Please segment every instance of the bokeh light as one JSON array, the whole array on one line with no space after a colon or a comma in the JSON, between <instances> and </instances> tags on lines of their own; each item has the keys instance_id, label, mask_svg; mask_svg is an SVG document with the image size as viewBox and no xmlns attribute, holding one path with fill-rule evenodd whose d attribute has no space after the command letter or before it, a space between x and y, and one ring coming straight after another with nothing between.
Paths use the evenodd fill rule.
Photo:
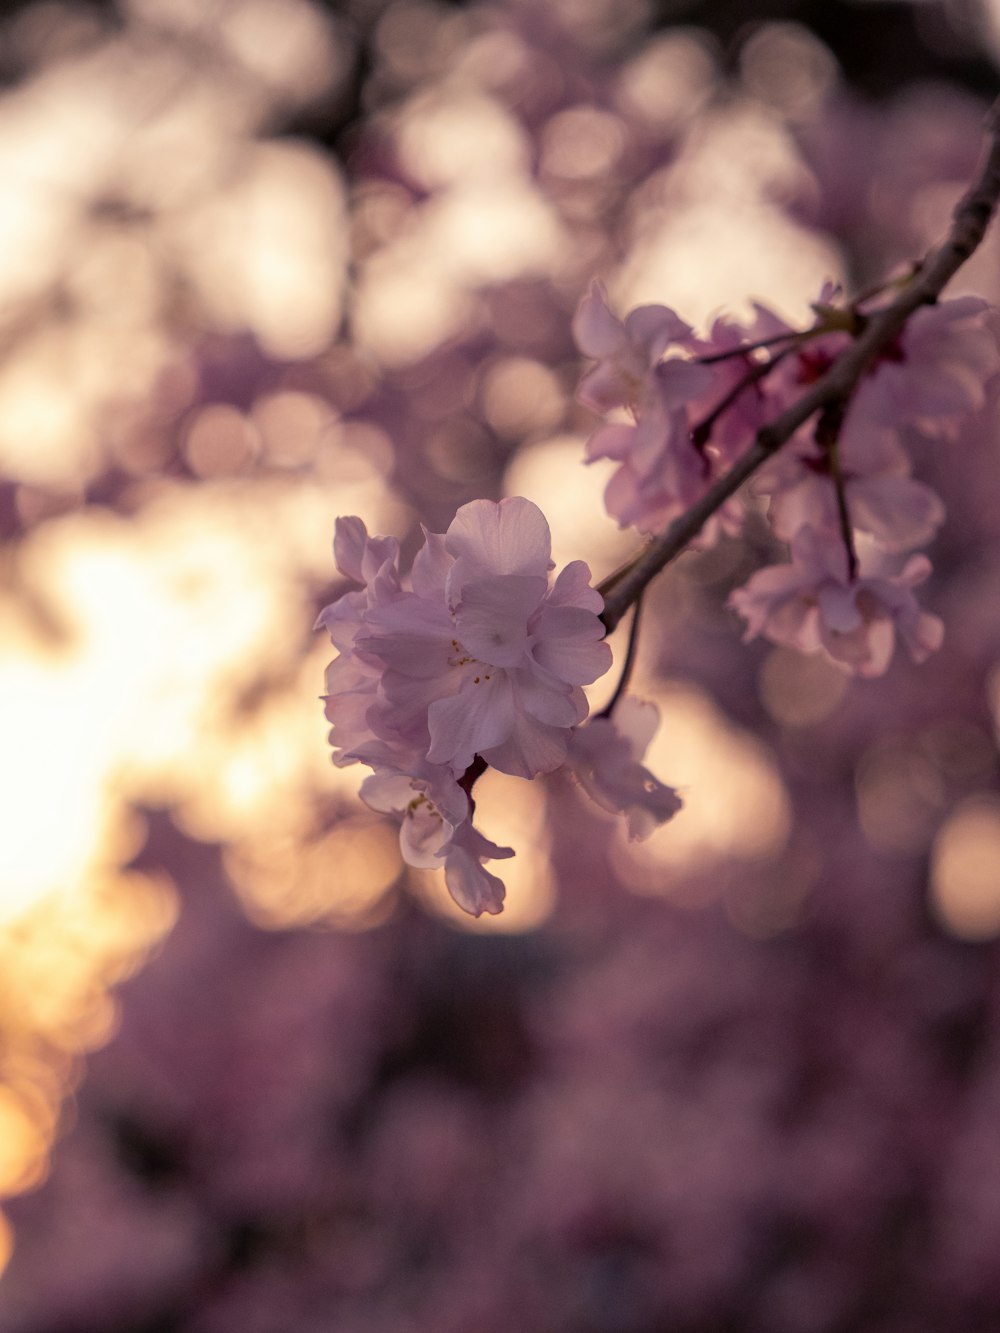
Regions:
<instances>
[{"instance_id":1,"label":"bokeh light","mask_svg":"<svg viewBox=\"0 0 1000 1333\"><path fill-rule=\"evenodd\" d=\"M961 938L969 940L990 939L1000 934L1000 804L994 797L972 798L954 811L939 831L934 843L931 872L932 903L937 914L948 929Z\"/></svg>"}]
</instances>

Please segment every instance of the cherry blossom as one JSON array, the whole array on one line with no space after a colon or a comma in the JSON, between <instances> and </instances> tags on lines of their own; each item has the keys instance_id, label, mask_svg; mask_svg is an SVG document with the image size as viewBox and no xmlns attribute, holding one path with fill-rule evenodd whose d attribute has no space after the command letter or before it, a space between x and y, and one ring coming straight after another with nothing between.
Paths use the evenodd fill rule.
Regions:
<instances>
[{"instance_id":1,"label":"cherry blossom","mask_svg":"<svg viewBox=\"0 0 1000 1333\"><path fill-rule=\"evenodd\" d=\"M666 306L642 306L620 321L608 309L604 287L595 281L581 302L572 326L580 352L598 359L598 364L582 378L577 394L579 400L596 412L607 413L625 407L632 419L609 421L595 432L588 443L586 459L610 458L620 464L606 489L605 502L609 513L623 526L633 526L644 533L657 531L700 496L711 474L711 461L692 443L689 403L709 393L714 379L712 370L691 360L689 354L661 359L672 343L690 353L692 329Z\"/></svg>"},{"instance_id":2,"label":"cherry blossom","mask_svg":"<svg viewBox=\"0 0 1000 1333\"><path fill-rule=\"evenodd\" d=\"M1000 366L996 335L989 321L990 305L977 297L966 297L942 301L914 312L896 345L877 362L870 375L859 385L854 409L874 422L895 426L918 421L925 429L967 415L981 407L985 400L985 382Z\"/></svg>"},{"instance_id":3,"label":"cherry blossom","mask_svg":"<svg viewBox=\"0 0 1000 1333\"><path fill-rule=\"evenodd\" d=\"M364 763L374 771L361 787L361 796L373 809L400 817L400 848L407 863L420 868L443 867L450 892L464 909L477 915L502 909L503 884L483 868L483 861L513 855L485 838L472 824L472 803L462 781L477 761L528 779L563 765L573 730L589 711L582 687L606 672L612 660L599 616L603 603L583 561L570 562L550 584L551 538L542 512L528 500L511 498L499 502L475 501L460 508L446 534L427 533L408 577L400 576L398 544L392 539L370 538L360 518L338 519L334 549L339 570L365 587L345 594L322 612L317 623L328 630L340 653L327 670L326 712L336 764Z\"/></svg>"},{"instance_id":4,"label":"cherry blossom","mask_svg":"<svg viewBox=\"0 0 1000 1333\"><path fill-rule=\"evenodd\" d=\"M436 552L436 573L415 589L369 612L357 648L384 667L380 685L388 706L383 720L392 733L412 744L426 744L429 759L462 774L479 754L492 767L526 779L556 768L564 762L569 729L585 719L588 707L581 687L594 681L610 667L611 655L599 617L603 599L589 586L589 570L583 562L571 562L549 586L551 540L542 512L527 500L513 498L499 502L475 501L461 508Z\"/></svg>"},{"instance_id":5,"label":"cherry blossom","mask_svg":"<svg viewBox=\"0 0 1000 1333\"><path fill-rule=\"evenodd\" d=\"M609 423L597 431L588 443L587 462L609 457L620 464L605 490L605 505L622 527L633 526L645 533L657 532L701 495L712 472L709 460L691 443L687 400L701 392L712 375L706 368L675 359L658 368L641 405L641 414L634 424Z\"/></svg>"},{"instance_id":6,"label":"cherry blossom","mask_svg":"<svg viewBox=\"0 0 1000 1333\"><path fill-rule=\"evenodd\" d=\"M897 574L885 573L876 548L867 548L862 554L859 578L849 578L846 553L810 526L800 528L792 542L792 563L760 569L746 585L730 594L730 605L747 620L746 641L761 635L808 653L822 651L841 668L865 677L881 675L889 665L897 632L916 662L920 662L941 645L944 627L938 617L921 611L912 592L930 574L930 563L923 555L912 556Z\"/></svg>"},{"instance_id":7,"label":"cherry blossom","mask_svg":"<svg viewBox=\"0 0 1000 1333\"><path fill-rule=\"evenodd\" d=\"M690 341L693 330L668 307L649 305L637 307L621 322L608 307L606 287L595 279L580 303L573 321L573 334L580 352L599 363L585 375L578 388L578 399L597 413L604 413L616 407L637 408L644 395L648 378L672 342L684 345Z\"/></svg>"},{"instance_id":8,"label":"cherry blossom","mask_svg":"<svg viewBox=\"0 0 1000 1333\"><path fill-rule=\"evenodd\" d=\"M659 714L655 704L628 695L617 704L610 717L597 716L575 731L570 746L568 767L590 798L608 812L625 814L629 838L642 840L677 813L683 804L675 790L659 781L640 763L659 725Z\"/></svg>"},{"instance_id":9,"label":"cherry blossom","mask_svg":"<svg viewBox=\"0 0 1000 1333\"><path fill-rule=\"evenodd\" d=\"M791 541L798 530L807 525L826 534L835 543L841 538L837 491L838 473L853 527L874 537L887 552L907 552L929 540L944 519L944 506L933 489L910 476L910 461L895 432L866 422L861 413L851 411L837 441L836 459L804 433L773 460L757 480L755 490L772 497L768 517L776 535L785 542Z\"/></svg>"},{"instance_id":10,"label":"cherry blossom","mask_svg":"<svg viewBox=\"0 0 1000 1333\"><path fill-rule=\"evenodd\" d=\"M446 885L455 901L471 915L494 914L501 912L505 894L503 882L483 868L483 860L510 858L515 853L488 840L471 823L470 799L446 769L414 757L415 773L394 772L388 766L366 778L360 789L361 798L374 810L400 817L400 847L405 863L419 869L444 869Z\"/></svg>"}]
</instances>

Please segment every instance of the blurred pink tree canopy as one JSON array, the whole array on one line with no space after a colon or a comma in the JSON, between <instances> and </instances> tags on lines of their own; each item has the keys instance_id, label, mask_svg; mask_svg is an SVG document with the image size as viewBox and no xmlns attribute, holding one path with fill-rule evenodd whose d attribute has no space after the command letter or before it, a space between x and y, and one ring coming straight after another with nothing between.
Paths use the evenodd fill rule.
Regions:
<instances>
[{"instance_id":1,"label":"blurred pink tree canopy","mask_svg":"<svg viewBox=\"0 0 1000 1333\"><path fill-rule=\"evenodd\" d=\"M5 579L0 586L3 830L0 848L0 1332L66 1333L989 1333L1000 1326L1000 457L1000 239L994 230L946 263L964 191L997 183L983 131L1000 61L1000 9L992 0L872 4L621 0L211 0L33 1L0 19L0 501Z\"/></svg>"}]
</instances>

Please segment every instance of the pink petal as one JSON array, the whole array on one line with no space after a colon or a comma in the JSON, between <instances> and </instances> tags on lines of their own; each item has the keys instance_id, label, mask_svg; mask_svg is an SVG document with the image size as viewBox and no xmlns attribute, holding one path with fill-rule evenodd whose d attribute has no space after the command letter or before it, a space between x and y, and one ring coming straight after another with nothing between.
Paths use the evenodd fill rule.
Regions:
<instances>
[{"instance_id":1,"label":"pink petal","mask_svg":"<svg viewBox=\"0 0 1000 1333\"><path fill-rule=\"evenodd\" d=\"M589 463L601 458L609 458L619 461L626 459L632 449L636 430L635 425L620 423L610 423L599 428L588 439L584 460Z\"/></svg>"},{"instance_id":2,"label":"pink petal","mask_svg":"<svg viewBox=\"0 0 1000 1333\"><path fill-rule=\"evenodd\" d=\"M577 388L576 397L579 402L595 413L604 414L618 407L633 406L639 395L641 384L639 377L627 374L617 361L601 361L583 376Z\"/></svg>"},{"instance_id":3,"label":"pink petal","mask_svg":"<svg viewBox=\"0 0 1000 1333\"><path fill-rule=\"evenodd\" d=\"M569 686L531 669L524 669L513 673L513 680L517 709L542 723L562 727L570 727L581 721L586 712L581 713L580 704L576 694Z\"/></svg>"},{"instance_id":4,"label":"pink petal","mask_svg":"<svg viewBox=\"0 0 1000 1333\"><path fill-rule=\"evenodd\" d=\"M505 672L495 669L490 676L481 676L478 684L467 682L463 689L453 696L437 700L430 705L427 718L431 741L426 757L433 764L450 764L455 772L464 771L472 762L475 755L501 743L511 732L515 715L511 684Z\"/></svg>"},{"instance_id":5,"label":"pink petal","mask_svg":"<svg viewBox=\"0 0 1000 1333\"><path fill-rule=\"evenodd\" d=\"M581 299L572 322L572 333L577 346L584 356L601 359L613 356L627 344L624 326L610 311L606 298L607 293L603 283L595 279L591 283L587 294Z\"/></svg>"},{"instance_id":6,"label":"pink petal","mask_svg":"<svg viewBox=\"0 0 1000 1333\"><path fill-rule=\"evenodd\" d=\"M680 358L671 358L656 368L655 377L656 387L667 405L672 407L682 404L707 392L712 384L715 375L710 367Z\"/></svg>"},{"instance_id":7,"label":"pink petal","mask_svg":"<svg viewBox=\"0 0 1000 1333\"><path fill-rule=\"evenodd\" d=\"M548 525L540 509L533 503L521 497L509 497L497 503L486 500L476 500L459 508L446 534L447 551L464 563L460 582L504 573L547 578L550 567L551 539Z\"/></svg>"},{"instance_id":8,"label":"pink petal","mask_svg":"<svg viewBox=\"0 0 1000 1333\"><path fill-rule=\"evenodd\" d=\"M514 855L511 849L497 847L484 838L470 825L466 825L455 838L448 852L445 864L445 881L452 898L464 910L475 917L485 913L494 915L501 912L505 895L505 888L501 880L484 869L481 860L503 858Z\"/></svg>"},{"instance_id":9,"label":"pink petal","mask_svg":"<svg viewBox=\"0 0 1000 1333\"><path fill-rule=\"evenodd\" d=\"M444 535L431 532L423 528L425 542L415 557L411 572L411 581L414 592L422 598L444 601L444 594L447 576L454 562L452 557L447 553Z\"/></svg>"},{"instance_id":10,"label":"pink petal","mask_svg":"<svg viewBox=\"0 0 1000 1333\"><path fill-rule=\"evenodd\" d=\"M592 574L589 565L581 560L573 560L562 569L554 582L547 601L548 606L566 605L577 606L599 615L604 608L604 598L591 585Z\"/></svg>"},{"instance_id":11,"label":"pink petal","mask_svg":"<svg viewBox=\"0 0 1000 1333\"><path fill-rule=\"evenodd\" d=\"M944 518L944 505L936 493L924 484L908 477L870 477L854 481L848 488L848 498L852 517L857 527L874 535L889 552L906 551L930 539Z\"/></svg>"},{"instance_id":12,"label":"pink petal","mask_svg":"<svg viewBox=\"0 0 1000 1333\"><path fill-rule=\"evenodd\" d=\"M655 703L627 694L616 706L613 713L613 725L620 735L628 741L632 758L637 761L641 760L659 727L660 721L659 710Z\"/></svg>"},{"instance_id":13,"label":"pink petal","mask_svg":"<svg viewBox=\"0 0 1000 1333\"><path fill-rule=\"evenodd\" d=\"M610 647L603 641L604 627L594 613L570 606L546 606L539 619L531 654L539 665L566 683L579 685L591 683L608 670L613 662Z\"/></svg>"},{"instance_id":14,"label":"pink petal","mask_svg":"<svg viewBox=\"0 0 1000 1333\"><path fill-rule=\"evenodd\" d=\"M523 713L516 713L511 733L502 743L481 752L483 757L492 767L514 776L531 779L542 773L555 771L565 762L568 740L571 734L569 728L548 726Z\"/></svg>"},{"instance_id":15,"label":"pink petal","mask_svg":"<svg viewBox=\"0 0 1000 1333\"><path fill-rule=\"evenodd\" d=\"M456 629L462 645L469 654L481 661L499 667L514 667L524 658L528 649L527 622L545 595L547 581L541 577L502 576L465 583L462 588L461 602L456 613Z\"/></svg>"},{"instance_id":16,"label":"pink petal","mask_svg":"<svg viewBox=\"0 0 1000 1333\"><path fill-rule=\"evenodd\" d=\"M817 601L823 622L834 631L841 634L853 632L862 622L862 617L857 605L853 589L844 587L827 585L819 590Z\"/></svg>"},{"instance_id":17,"label":"pink petal","mask_svg":"<svg viewBox=\"0 0 1000 1333\"><path fill-rule=\"evenodd\" d=\"M362 520L354 515L336 518L333 548L335 561L338 569L344 576L362 584L366 581L361 568L363 558L368 539L366 527Z\"/></svg>"},{"instance_id":18,"label":"pink petal","mask_svg":"<svg viewBox=\"0 0 1000 1333\"><path fill-rule=\"evenodd\" d=\"M684 341L692 335L692 329L672 309L658 304L639 306L626 316L624 326L629 341L646 352L648 365L652 365L661 357L670 343Z\"/></svg>"}]
</instances>

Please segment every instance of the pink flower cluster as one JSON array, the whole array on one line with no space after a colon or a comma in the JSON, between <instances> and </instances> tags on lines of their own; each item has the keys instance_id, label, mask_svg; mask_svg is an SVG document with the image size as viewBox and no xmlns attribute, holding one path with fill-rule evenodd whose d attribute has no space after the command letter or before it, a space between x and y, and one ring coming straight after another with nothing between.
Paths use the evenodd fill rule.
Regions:
<instances>
[{"instance_id":1,"label":"pink flower cluster","mask_svg":"<svg viewBox=\"0 0 1000 1333\"><path fill-rule=\"evenodd\" d=\"M926 436L950 439L961 419L984 405L986 379L1000 367L997 343L983 300L964 297L921 309L857 386L835 436L808 421L759 474L755 489L769 498L768 517L775 536L790 547L791 562L764 568L731 595L730 604L747 620L747 639L761 634L804 651L821 651L845 670L868 677L886 671L898 635L918 662L939 646L944 631L939 619L919 609L913 590L931 573L927 557L911 553L931 538L944 517L943 504L930 488L914 478L900 431L917 428ZM606 490L607 509L621 523L654 535L689 508L751 443L759 427L777 417L827 371L872 313L872 306L838 307L839 291L828 283L819 297L814 327L798 332L761 305L747 327L720 318L702 340L666 306L642 306L620 320L609 310L604 289L595 281L578 308L573 329L579 349L597 363L580 382L578 399L597 413L613 415L588 440L587 461L606 456L619 464ZM740 513L729 501L699 535L703 543L740 528Z\"/></svg>"},{"instance_id":2,"label":"pink flower cluster","mask_svg":"<svg viewBox=\"0 0 1000 1333\"><path fill-rule=\"evenodd\" d=\"M400 848L408 865L443 869L450 893L471 914L500 912L505 888L482 864L514 853L487 840L473 825L472 783L486 765L528 780L566 765L601 805L626 813L633 836L644 835L677 811L677 797L638 764L650 735L648 713L644 730L598 718L581 728L589 710L582 686L602 677L612 663L599 614L604 604L583 561L570 562L551 583L550 532L540 509L522 497L495 503L481 499L461 507L445 535L427 532L407 577L400 573L398 541L370 537L359 518L338 518L333 550L340 573L364 587L344 595L323 610L316 625L326 627L339 654L327 669L325 701L335 764L366 763L374 772L362 783L361 796L372 808L401 818Z\"/></svg>"}]
</instances>

